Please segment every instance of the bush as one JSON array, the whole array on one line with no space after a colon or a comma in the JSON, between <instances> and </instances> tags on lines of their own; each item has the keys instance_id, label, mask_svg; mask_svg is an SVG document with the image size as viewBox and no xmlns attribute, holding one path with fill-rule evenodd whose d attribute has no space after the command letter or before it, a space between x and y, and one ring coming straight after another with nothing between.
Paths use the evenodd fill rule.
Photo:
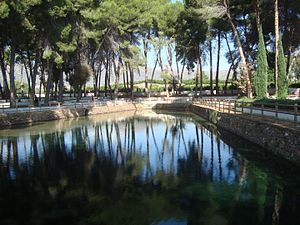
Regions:
<instances>
[{"instance_id":1,"label":"bush","mask_svg":"<svg viewBox=\"0 0 300 225\"><path fill-rule=\"evenodd\" d=\"M296 82L298 83L293 83L289 85L289 88L300 88L300 82Z\"/></svg>"},{"instance_id":2,"label":"bush","mask_svg":"<svg viewBox=\"0 0 300 225\"><path fill-rule=\"evenodd\" d=\"M288 83L286 73L286 66L283 49L282 42L282 36L280 36L279 44L278 49L278 94L277 98L280 99L286 99L288 92Z\"/></svg>"},{"instance_id":3,"label":"bush","mask_svg":"<svg viewBox=\"0 0 300 225\"><path fill-rule=\"evenodd\" d=\"M275 88L275 83L269 83L268 86L268 88Z\"/></svg>"},{"instance_id":4,"label":"bush","mask_svg":"<svg viewBox=\"0 0 300 225\"><path fill-rule=\"evenodd\" d=\"M300 100L282 99L270 99L266 98L260 99L257 100L245 97L241 97L243 98L238 99L238 102L250 103L257 104L276 104L276 103L280 105L292 105L296 104L300 105Z\"/></svg>"},{"instance_id":5,"label":"bush","mask_svg":"<svg viewBox=\"0 0 300 225\"><path fill-rule=\"evenodd\" d=\"M152 85L151 89L149 90L156 92L160 92L164 91L164 87L159 85L154 85L156 84Z\"/></svg>"},{"instance_id":6,"label":"bush","mask_svg":"<svg viewBox=\"0 0 300 225\"><path fill-rule=\"evenodd\" d=\"M238 89L238 85L236 84L232 84L228 86L228 89L231 90L237 90Z\"/></svg>"},{"instance_id":7,"label":"bush","mask_svg":"<svg viewBox=\"0 0 300 225\"><path fill-rule=\"evenodd\" d=\"M262 31L262 27L260 24L259 29L259 43L258 47L257 64L257 69L255 73L254 80L254 90L257 98L265 98L267 95L267 86L268 70L268 66L267 57L264 40Z\"/></svg>"}]
</instances>

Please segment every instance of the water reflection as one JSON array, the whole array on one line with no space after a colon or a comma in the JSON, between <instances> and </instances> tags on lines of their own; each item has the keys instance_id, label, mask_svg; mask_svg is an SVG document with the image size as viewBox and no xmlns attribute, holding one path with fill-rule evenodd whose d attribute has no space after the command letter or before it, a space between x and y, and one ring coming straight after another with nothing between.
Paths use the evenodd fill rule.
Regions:
<instances>
[{"instance_id":1,"label":"water reflection","mask_svg":"<svg viewBox=\"0 0 300 225\"><path fill-rule=\"evenodd\" d=\"M299 224L299 178L278 175L272 169L260 166L259 162L248 156L252 150L248 142L238 141L231 144L233 136L229 141L227 136L208 124L199 123L198 118L153 113L146 116L138 115L125 115L108 118L94 117L70 121L61 121L46 123L29 128L1 131L0 146L0 193L0 224L147 224L261 224ZM236 149L248 150L248 154L240 154Z\"/></svg>"}]
</instances>

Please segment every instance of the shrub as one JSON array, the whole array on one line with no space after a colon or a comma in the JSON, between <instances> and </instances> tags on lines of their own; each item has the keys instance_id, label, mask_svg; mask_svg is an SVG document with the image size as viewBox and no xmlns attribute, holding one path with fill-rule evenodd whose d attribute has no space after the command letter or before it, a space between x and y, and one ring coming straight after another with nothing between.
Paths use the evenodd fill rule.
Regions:
<instances>
[{"instance_id":1,"label":"shrub","mask_svg":"<svg viewBox=\"0 0 300 225\"><path fill-rule=\"evenodd\" d=\"M286 67L285 58L283 50L282 41L282 37L280 36L279 44L278 49L278 96L276 96L280 99L286 99L287 95L288 84L286 72Z\"/></svg>"},{"instance_id":2,"label":"shrub","mask_svg":"<svg viewBox=\"0 0 300 225\"><path fill-rule=\"evenodd\" d=\"M257 69L254 78L254 88L256 96L258 99L265 98L267 95L267 85L268 71L268 67L267 56L264 41L262 30L262 26L260 24L259 29L259 43L258 48L257 65Z\"/></svg>"},{"instance_id":3,"label":"shrub","mask_svg":"<svg viewBox=\"0 0 300 225\"><path fill-rule=\"evenodd\" d=\"M298 83L293 83L288 86L291 88L300 88L300 82L296 82Z\"/></svg>"}]
</instances>

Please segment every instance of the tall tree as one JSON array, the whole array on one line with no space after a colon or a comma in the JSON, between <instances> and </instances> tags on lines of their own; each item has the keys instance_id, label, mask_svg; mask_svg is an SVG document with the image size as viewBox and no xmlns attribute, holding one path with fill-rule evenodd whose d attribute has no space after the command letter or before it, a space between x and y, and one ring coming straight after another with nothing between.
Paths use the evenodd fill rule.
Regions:
<instances>
[{"instance_id":1,"label":"tall tree","mask_svg":"<svg viewBox=\"0 0 300 225\"><path fill-rule=\"evenodd\" d=\"M221 32L219 29L218 34L218 39L217 37L218 43L217 59L216 74L215 78L216 82L216 95L219 95L219 75L220 59L221 43Z\"/></svg>"},{"instance_id":2,"label":"tall tree","mask_svg":"<svg viewBox=\"0 0 300 225\"><path fill-rule=\"evenodd\" d=\"M230 5L228 0L224 0L223 4L224 4L226 14L228 21L230 24L232 28L233 33L237 44L239 53L241 58L242 64L242 68L243 72L245 75L246 91L247 97L253 98L252 97L253 92L252 94L251 77L252 79L251 71L249 67L249 62L245 54L245 51L243 45L242 46L240 35L238 30L234 22L231 14Z\"/></svg>"},{"instance_id":3,"label":"tall tree","mask_svg":"<svg viewBox=\"0 0 300 225\"><path fill-rule=\"evenodd\" d=\"M274 4L275 20L274 19L275 23L275 59L274 74L275 88L276 96L278 96L278 66L279 48L279 34L280 36L279 29L279 15L278 0L274 0Z\"/></svg>"},{"instance_id":4,"label":"tall tree","mask_svg":"<svg viewBox=\"0 0 300 225\"><path fill-rule=\"evenodd\" d=\"M208 27L206 21L199 17L194 9L195 5L191 2L187 1L185 6L185 10L181 13L178 19L176 27L177 34L175 38L176 44L176 51L177 57L181 60L182 64L186 65L188 70L192 70L196 68L195 77L196 87L195 94L197 94L198 90L199 74L200 76L200 97L203 83L202 68L202 62L201 58L203 53L202 49L206 40L207 36L206 35Z\"/></svg>"},{"instance_id":5,"label":"tall tree","mask_svg":"<svg viewBox=\"0 0 300 225\"><path fill-rule=\"evenodd\" d=\"M279 38L278 55L278 93L277 97L280 99L284 99L287 97L288 91L288 84L286 70L286 65L284 53L282 43L282 37Z\"/></svg>"},{"instance_id":6,"label":"tall tree","mask_svg":"<svg viewBox=\"0 0 300 225\"><path fill-rule=\"evenodd\" d=\"M257 66L256 73L254 79L254 87L256 95L256 98L263 98L267 97L267 85L268 71L268 67L267 56L264 41L262 29L261 25L260 24L259 31L259 42L258 49L257 62Z\"/></svg>"},{"instance_id":7,"label":"tall tree","mask_svg":"<svg viewBox=\"0 0 300 225\"><path fill-rule=\"evenodd\" d=\"M264 39L260 16L260 7L259 0L257 0L256 9L257 25L259 37L258 49L257 60L257 66L256 73L254 79L254 87L256 95L256 98L266 98L267 96L267 89L268 69L267 54L266 52Z\"/></svg>"}]
</instances>

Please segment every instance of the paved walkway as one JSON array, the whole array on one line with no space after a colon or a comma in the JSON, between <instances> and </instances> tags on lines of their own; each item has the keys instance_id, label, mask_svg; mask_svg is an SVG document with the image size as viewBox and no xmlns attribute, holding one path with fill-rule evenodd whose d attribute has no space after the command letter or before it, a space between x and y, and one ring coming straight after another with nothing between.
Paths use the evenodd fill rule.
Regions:
<instances>
[{"instance_id":1,"label":"paved walkway","mask_svg":"<svg viewBox=\"0 0 300 225\"><path fill-rule=\"evenodd\" d=\"M253 109L248 108L244 108L243 111L243 113L257 115L267 117L271 117L275 119L291 121L298 122L300 122L300 114L296 114L296 115L292 112L276 112L272 110L263 109L265 110L252 108ZM240 108L235 109L239 112L242 112L242 109Z\"/></svg>"}]
</instances>

